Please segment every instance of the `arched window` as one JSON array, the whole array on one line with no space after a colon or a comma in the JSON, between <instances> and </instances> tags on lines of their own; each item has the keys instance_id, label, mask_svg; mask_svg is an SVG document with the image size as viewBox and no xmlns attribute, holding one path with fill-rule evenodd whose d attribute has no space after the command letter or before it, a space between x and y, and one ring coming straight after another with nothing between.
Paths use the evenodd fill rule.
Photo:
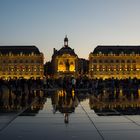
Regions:
<instances>
[{"instance_id":1,"label":"arched window","mask_svg":"<svg viewBox=\"0 0 140 140\"><path fill-rule=\"evenodd\" d=\"M4 61L3 59L3 63L6 63L5 59Z\"/></svg>"},{"instance_id":2,"label":"arched window","mask_svg":"<svg viewBox=\"0 0 140 140\"><path fill-rule=\"evenodd\" d=\"M116 63L119 63L119 60L116 60Z\"/></svg>"},{"instance_id":3,"label":"arched window","mask_svg":"<svg viewBox=\"0 0 140 140\"><path fill-rule=\"evenodd\" d=\"M133 59L132 63L136 63L135 59L134 61Z\"/></svg>"},{"instance_id":4,"label":"arched window","mask_svg":"<svg viewBox=\"0 0 140 140\"><path fill-rule=\"evenodd\" d=\"M23 63L23 60L20 60L20 63Z\"/></svg>"},{"instance_id":5,"label":"arched window","mask_svg":"<svg viewBox=\"0 0 140 140\"><path fill-rule=\"evenodd\" d=\"M93 63L97 63L97 59L96 61L94 58Z\"/></svg>"},{"instance_id":6,"label":"arched window","mask_svg":"<svg viewBox=\"0 0 140 140\"><path fill-rule=\"evenodd\" d=\"M111 60L109 61L112 63L115 61Z\"/></svg>"},{"instance_id":7,"label":"arched window","mask_svg":"<svg viewBox=\"0 0 140 140\"><path fill-rule=\"evenodd\" d=\"M102 60L99 60L99 63L102 63Z\"/></svg>"},{"instance_id":8,"label":"arched window","mask_svg":"<svg viewBox=\"0 0 140 140\"><path fill-rule=\"evenodd\" d=\"M36 63L41 63L41 61L39 60L37 60Z\"/></svg>"},{"instance_id":9,"label":"arched window","mask_svg":"<svg viewBox=\"0 0 140 140\"><path fill-rule=\"evenodd\" d=\"M31 60L31 63L34 63L34 60Z\"/></svg>"},{"instance_id":10,"label":"arched window","mask_svg":"<svg viewBox=\"0 0 140 140\"><path fill-rule=\"evenodd\" d=\"M70 61L70 65L73 65L75 63L71 62Z\"/></svg>"},{"instance_id":11,"label":"arched window","mask_svg":"<svg viewBox=\"0 0 140 140\"><path fill-rule=\"evenodd\" d=\"M125 63L125 61L123 60L121 60L121 63Z\"/></svg>"},{"instance_id":12,"label":"arched window","mask_svg":"<svg viewBox=\"0 0 140 140\"><path fill-rule=\"evenodd\" d=\"M108 63L108 60L103 61L106 63Z\"/></svg>"},{"instance_id":13,"label":"arched window","mask_svg":"<svg viewBox=\"0 0 140 140\"><path fill-rule=\"evenodd\" d=\"M17 60L14 60L14 63L17 63Z\"/></svg>"},{"instance_id":14,"label":"arched window","mask_svg":"<svg viewBox=\"0 0 140 140\"><path fill-rule=\"evenodd\" d=\"M130 60L127 60L127 63L130 63Z\"/></svg>"}]
</instances>

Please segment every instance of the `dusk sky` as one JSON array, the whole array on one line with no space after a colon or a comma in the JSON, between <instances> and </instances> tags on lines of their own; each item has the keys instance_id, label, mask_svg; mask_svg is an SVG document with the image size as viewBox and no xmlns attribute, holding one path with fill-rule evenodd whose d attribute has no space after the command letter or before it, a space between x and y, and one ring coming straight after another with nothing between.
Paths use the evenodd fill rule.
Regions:
<instances>
[{"instance_id":1,"label":"dusk sky","mask_svg":"<svg viewBox=\"0 0 140 140\"><path fill-rule=\"evenodd\" d=\"M45 57L45 61L51 60L51 57L53 53L53 48L60 49L62 46L65 35L67 35L69 39L69 46L74 49L76 54L80 57L88 59L89 53L98 45L140 45L140 0L0 0L0 45L35 45L43 52Z\"/></svg>"}]
</instances>

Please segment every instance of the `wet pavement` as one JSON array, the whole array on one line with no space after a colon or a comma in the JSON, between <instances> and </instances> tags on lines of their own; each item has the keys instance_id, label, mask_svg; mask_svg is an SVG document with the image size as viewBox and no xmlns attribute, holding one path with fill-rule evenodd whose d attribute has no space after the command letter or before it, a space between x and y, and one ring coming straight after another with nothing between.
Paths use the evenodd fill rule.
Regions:
<instances>
[{"instance_id":1,"label":"wet pavement","mask_svg":"<svg viewBox=\"0 0 140 140\"><path fill-rule=\"evenodd\" d=\"M9 105L4 102L0 109L0 140L8 140L12 139L17 140L54 140L58 139L73 140L86 140L84 139L93 140L119 140L130 140L132 139L139 140L140 136L140 98L134 99L133 97L129 99L122 97L118 99L109 100L107 97L102 96L94 96L94 94L84 93L74 93L74 91L70 94L64 91L60 90L59 91L47 92L43 92L41 91L34 96L32 100L29 96L24 97L24 100L20 98L18 100L23 101L19 103L21 104L16 103L16 106L13 102Z\"/></svg>"}]
</instances>

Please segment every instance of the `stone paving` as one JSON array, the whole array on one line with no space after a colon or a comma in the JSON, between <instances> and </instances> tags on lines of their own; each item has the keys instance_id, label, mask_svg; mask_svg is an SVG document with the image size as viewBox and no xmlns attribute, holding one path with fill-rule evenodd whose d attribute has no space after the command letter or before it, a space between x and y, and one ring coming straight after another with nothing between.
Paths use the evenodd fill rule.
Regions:
<instances>
[{"instance_id":1,"label":"stone paving","mask_svg":"<svg viewBox=\"0 0 140 140\"><path fill-rule=\"evenodd\" d=\"M47 97L46 100L41 109L33 111L28 111L28 107L24 113L23 111L12 113L0 113L0 140L37 140L58 140L62 139L69 140L116 140L129 140L133 139L138 140L140 139L140 115L135 115L103 116L98 116L94 111L90 109L89 102L88 98L78 102L78 104L75 108L74 112L65 114L59 111L54 112L54 108L51 97ZM65 118L67 114L68 121L66 124ZM29 108L34 106L35 105L29 106Z\"/></svg>"}]
</instances>

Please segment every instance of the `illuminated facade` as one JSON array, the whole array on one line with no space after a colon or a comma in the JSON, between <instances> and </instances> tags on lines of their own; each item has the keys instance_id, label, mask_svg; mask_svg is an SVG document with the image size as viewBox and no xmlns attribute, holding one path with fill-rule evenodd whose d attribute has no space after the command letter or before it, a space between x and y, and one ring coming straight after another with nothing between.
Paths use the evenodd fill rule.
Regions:
<instances>
[{"instance_id":1,"label":"illuminated facade","mask_svg":"<svg viewBox=\"0 0 140 140\"><path fill-rule=\"evenodd\" d=\"M136 78L140 79L140 46L97 46L91 54L90 52L89 59L89 74L90 78L94 79L95 78L104 78L102 79L115 78L121 79L130 78Z\"/></svg>"},{"instance_id":2,"label":"illuminated facade","mask_svg":"<svg viewBox=\"0 0 140 140\"><path fill-rule=\"evenodd\" d=\"M77 77L78 73L78 57L75 53L73 48L72 50L68 45L68 39L66 36L64 39L64 45L60 50L56 50L54 47L54 53L52 57L52 66L54 77L57 78L68 76L72 76Z\"/></svg>"},{"instance_id":3,"label":"illuminated facade","mask_svg":"<svg viewBox=\"0 0 140 140\"><path fill-rule=\"evenodd\" d=\"M0 78L5 78L3 79L12 78L20 78L22 77L26 79L32 78L31 77L36 79L37 78L42 78L44 74L43 62L44 60L43 54L40 52L36 46L0 46Z\"/></svg>"}]
</instances>

